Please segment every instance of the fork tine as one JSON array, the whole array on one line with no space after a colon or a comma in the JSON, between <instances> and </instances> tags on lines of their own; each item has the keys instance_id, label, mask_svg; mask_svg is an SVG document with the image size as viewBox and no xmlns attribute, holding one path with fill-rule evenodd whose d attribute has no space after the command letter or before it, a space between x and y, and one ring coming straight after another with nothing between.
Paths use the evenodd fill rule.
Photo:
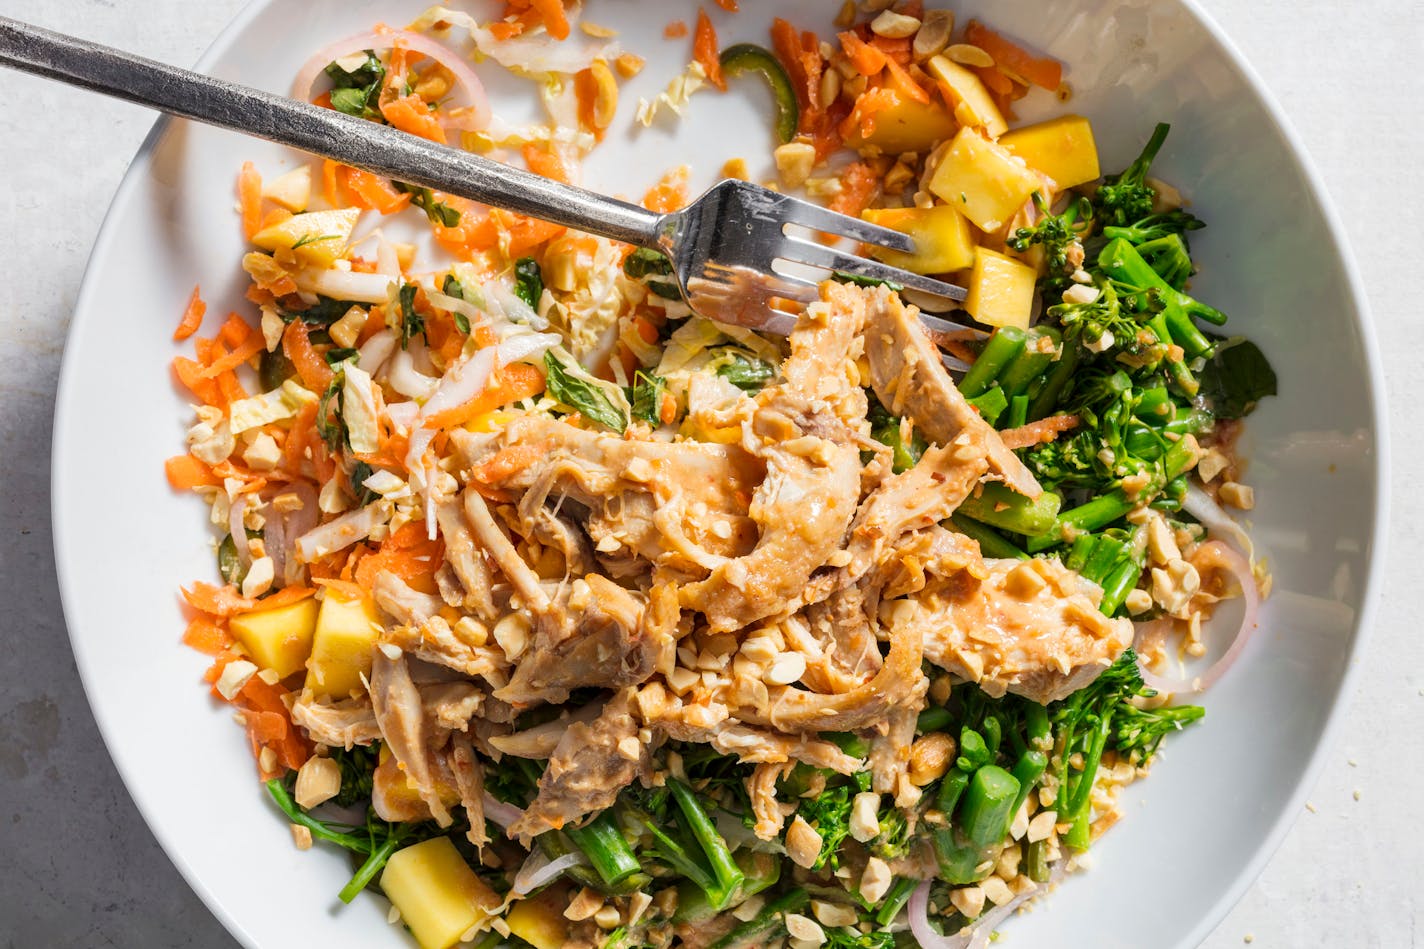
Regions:
<instances>
[{"instance_id":1,"label":"fork tine","mask_svg":"<svg viewBox=\"0 0 1424 949\"><path fill-rule=\"evenodd\" d=\"M785 222L810 229L831 233L905 253L913 253L915 248L913 238L905 233L832 211L807 201L784 195L780 203Z\"/></svg>"},{"instance_id":2,"label":"fork tine","mask_svg":"<svg viewBox=\"0 0 1424 949\"><path fill-rule=\"evenodd\" d=\"M970 365L955 357L947 354L941 354L941 361L947 370L952 372L965 373L970 369Z\"/></svg>"},{"instance_id":3,"label":"fork tine","mask_svg":"<svg viewBox=\"0 0 1424 949\"><path fill-rule=\"evenodd\" d=\"M960 287L808 241L788 236L781 248L781 258L791 263L803 264L888 282L955 301L964 301L968 291Z\"/></svg>"}]
</instances>

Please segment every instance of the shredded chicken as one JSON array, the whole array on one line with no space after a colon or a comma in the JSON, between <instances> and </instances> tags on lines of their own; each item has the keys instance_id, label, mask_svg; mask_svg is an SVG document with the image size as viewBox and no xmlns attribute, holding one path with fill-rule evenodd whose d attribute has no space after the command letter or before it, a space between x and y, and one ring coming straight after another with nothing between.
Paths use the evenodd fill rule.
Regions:
<instances>
[{"instance_id":1,"label":"shredded chicken","mask_svg":"<svg viewBox=\"0 0 1424 949\"><path fill-rule=\"evenodd\" d=\"M872 385L879 399L894 415L909 415L917 429L933 443L943 446L954 444L961 434L968 434L972 441L984 445L991 469L1017 492L1034 499L1043 492L1036 479L959 392L940 359L939 351L920 323L917 308L905 306L897 295L883 286L862 290L867 299L866 349Z\"/></svg>"},{"instance_id":2,"label":"shredded chicken","mask_svg":"<svg viewBox=\"0 0 1424 949\"><path fill-rule=\"evenodd\" d=\"M557 829L611 806L619 792L647 768L649 757L648 745L638 741L639 724L632 714L632 688L618 691L592 723L575 723L568 728L559 742L539 783L537 796L520 819L507 829L511 837L530 838L551 829Z\"/></svg>"},{"instance_id":3,"label":"shredded chicken","mask_svg":"<svg viewBox=\"0 0 1424 949\"><path fill-rule=\"evenodd\" d=\"M484 814L484 785L483 768L475 755L471 741L467 737L457 736L452 742L449 762L460 798L461 805L464 809L470 826L466 837L480 852L489 840L486 829Z\"/></svg>"},{"instance_id":4,"label":"shredded chicken","mask_svg":"<svg viewBox=\"0 0 1424 949\"><path fill-rule=\"evenodd\" d=\"M381 734L370 699L365 697L325 703L309 689L302 692L293 703L291 713L293 723L304 729L311 740L328 746L349 749L357 745L367 745L380 738Z\"/></svg>"},{"instance_id":5,"label":"shredded chicken","mask_svg":"<svg viewBox=\"0 0 1424 949\"><path fill-rule=\"evenodd\" d=\"M966 569L931 583L917 598L899 601L892 613L892 627L922 631L926 659L981 686L989 695L999 696L1008 691L1044 704L1065 697L1090 682L1131 644L1134 628L1127 618L1107 619L1097 608L1102 591L1053 559L1040 558L1028 560L985 560L982 573Z\"/></svg>"},{"instance_id":6,"label":"shredded chicken","mask_svg":"<svg viewBox=\"0 0 1424 949\"><path fill-rule=\"evenodd\" d=\"M451 824L451 816L440 796L436 783L437 766L431 753L429 731L420 693L413 680L405 656L392 660L380 648L373 652L370 692L375 717L386 745L410 782L425 803L434 819L443 827Z\"/></svg>"}]
</instances>

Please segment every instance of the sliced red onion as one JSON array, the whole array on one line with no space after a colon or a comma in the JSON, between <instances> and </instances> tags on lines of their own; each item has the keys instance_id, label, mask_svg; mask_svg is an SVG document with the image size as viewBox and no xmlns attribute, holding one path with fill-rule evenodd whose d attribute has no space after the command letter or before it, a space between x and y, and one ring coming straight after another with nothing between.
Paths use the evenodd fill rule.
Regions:
<instances>
[{"instance_id":1,"label":"sliced red onion","mask_svg":"<svg viewBox=\"0 0 1424 949\"><path fill-rule=\"evenodd\" d=\"M1255 558L1251 538L1234 519L1230 517L1210 495L1197 484L1189 482L1187 492L1182 501L1182 508L1198 520L1207 530L1208 536L1217 539L1227 540L1249 559Z\"/></svg>"},{"instance_id":2,"label":"sliced red onion","mask_svg":"<svg viewBox=\"0 0 1424 949\"><path fill-rule=\"evenodd\" d=\"M965 949L969 944L969 936L961 934L953 936L944 936L937 932L930 923L928 912L928 897L931 884L931 880L924 880L913 891L908 902L908 916L911 930L921 949Z\"/></svg>"},{"instance_id":3,"label":"sliced red onion","mask_svg":"<svg viewBox=\"0 0 1424 949\"><path fill-rule=\"evenodd\" d=\"M279 588L287 584L286 573L286 518L273 509L266 518L263 530L263 541L267 556L273 561L274 587Z\"/></svg>"},{"instance_id":4,"label":"sliced red onion","mask_svg":"<svg viewBox=\"0 0 1424 949\"><path fill-rule=\"evenodd\" d=\"M239 495L230 501L228 524L230 533L241 567L245 570L250 567L252 560L251 552L248 544L244 521L244 517L249 501L248 495Z\"/></svg>"},{"instance_id":5,"label":"sliced red onion","mask_svg":"<svg viewBox=\"0 0 1424 949\"><path fill-rule=\"evenodd\" d=\"M523 817L524 812L518 807L498 800L486 791L483 798L484 811L485 817L505 829Z\"/></svg>"},{"instance_id":6,"label":"sliced red onion","mask_svg":"<svg viewBox=\"0 0 1424 949\"><path fill-rule=\"evenodd\" d=\"M301 507L285 515L285 522L283 532L283 542L285 565L285 578L288 585L302 583L304 567L294 550L294 540L316 527L320 518L318 491L308 482L304 480L293 484L290 489L301 502Z\"/></svg>"},{"instance_id":7,"label":"sliced red onion","mask_svg":"<svg viewBox=\"0 0 1424 949\"><path fill-rule=\"evenodd\" d=\"M313 87L327 65L338 59L368 50L388 50L397 45L436 61L449 69L455 79L455 88L463 92L462 101L453 109L442 109L440 118L443 127L474 131L482 129L488 125L491 114L483 85L461 54L426 36L408 31L366 32L331 44L316 53L301 69L292 88L292 98L311 101Z\"/></svg>"},{"instance_id":8,"label":"sliced red onion","mask_svg":"<svg viewBox=\"0 0 1424 949\"><path fill-rule=\"evenodd\" d=\"M1206 691L1227 672L1240 656L1259 624L1260 595L1251 566L1241 553L1221 541L1210 541L1199 546L1191 559L1198 570L1215 567L1225 570L1235 576L1242 591L1242 597L1245 603L1241 621L1225 653L1200 675L1187 678L1177 678L1160 675L1149 669L1139 660L1143 681L1150 687L1162 693L1180 694ZM1139 630L1139 636L1160 634L1158 629L1149 629L1149 624Z\"/></svg>"},{"instance_id":9,"label":"sliced red onion","mask_svg":"<svg viewBox=\"0 0 1424 949\"><path fill-rule=\"evenodd\" d=\"M522 894L530 893L551 882L573 866L587 865L588 859L583 853L576 851L564 854L551 860L540 849L535 849L517 873L512 886L513 891Z\"/></svg>"}]
</instances>

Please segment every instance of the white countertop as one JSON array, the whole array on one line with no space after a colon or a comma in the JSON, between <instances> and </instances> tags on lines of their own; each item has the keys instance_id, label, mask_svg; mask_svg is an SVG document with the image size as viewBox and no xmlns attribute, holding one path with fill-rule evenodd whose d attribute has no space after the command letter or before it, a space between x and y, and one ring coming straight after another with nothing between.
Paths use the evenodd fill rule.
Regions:
<instances>
[{"instance_id":1,"label":"white countertop","mask_svg":"<svg viewBox=\"0 0 1424 949\"><path fill-rule=\"evenodd\" d=\"M1397 948L1424 944L1414 933L1423 902L1424 848L1412 815L1424 753L1424 637L1418 617L1424 598L1411 554L1424 542L1424 497L1420 496L1424 443L1412 441L1420 412L1414 385L1424 371L1424 196L1418 176L1424 149L1424 5L1415 0L1361 0L1344 12L1330 0L1201 0L1244 50L1299 130L1345 221L1370 294L1392 405L1393 523L1382 605L1347 718L1305 811L1259 881L1204 946ZM186 887L142 823L104 752L74 669L55 587L49 527L49 428L60 355L85 260L113 191L154 117L143 111L9 72L0 73L0 164L5 179L0 218L0 478L6 502L0 509L0 646L0 863L0 942L7 946L227 947L234 943ZM0 0L0 13L62 29L178 64L191 64L243 3L239 0ZM1170 898L1174 855L1152 855L1151 872L1163 874L1163 898Z\"/></svg>"}]
</instances>

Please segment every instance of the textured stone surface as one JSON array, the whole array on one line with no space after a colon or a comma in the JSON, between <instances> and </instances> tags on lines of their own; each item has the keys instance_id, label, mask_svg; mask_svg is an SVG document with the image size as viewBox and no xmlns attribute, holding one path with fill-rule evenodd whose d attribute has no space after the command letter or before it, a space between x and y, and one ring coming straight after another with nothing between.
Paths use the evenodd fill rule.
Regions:
<instances>
[{"instance_id":1,"label":"textured stone surface","mask_svg":"<svg viewBox=\"0 0 1424 949\"><path fill-rule=\"evenodd\" d=\"M0 863L0 944L6 947L228 947L234 944L182 881L142 823L99 740L73 664L59 609L49 531L49 427L62 344L87 254L118 180L154 118L146 112L41 81L3 73L6 107L0 114L0 163L7 181L0 198L0 476L5 502L0 508L0 645ZM1327 0L1202 0L1246 53L1288 112L1322 172L1349 231L1372 296L1395 418L1393 533L1380 619L1345 723L1312 797L1318 812L1304 813L1260 880L1206 944L1213 949L1238 946L1251 934L1255 946L1413 947L1424 861L1415 829L1397 822L1413 812L1412 780L1424 753L1424 639L1418 635L1419 586L1409 552L1424 546L1423 449L1413 438L1412 388L1424 363L1424 337L1412 290L1424 283L1424 204L1414 174L1424 143L1424 81L1417 67L1424 44L1424 8L1412 0L1362 0L1345 15ZM173 63L191 63L241 5L240 0L64 0L0 0L0 13L89 36ZM1170 864L1190 854L1149 855L1170 895Z\"/></svg>"}]
</instances>

